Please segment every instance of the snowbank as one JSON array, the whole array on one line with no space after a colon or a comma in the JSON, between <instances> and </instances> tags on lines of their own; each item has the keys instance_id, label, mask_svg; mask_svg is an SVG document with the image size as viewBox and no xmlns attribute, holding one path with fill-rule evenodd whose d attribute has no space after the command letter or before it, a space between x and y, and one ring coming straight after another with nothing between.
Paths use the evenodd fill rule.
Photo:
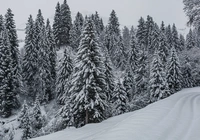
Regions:
<instances>
[{"instance_id":1,"label":"snowbank","mask_svg":"<svg viewBox=\"0 0 200 140\"><path fill-rule=\"evenodd\" d=\"M62 140L199 140L200 138L200 88L193 88L191 89L185 89L175 94L168 98L150 105L143 109L111 118L101 123L97 124L90 124L78 129L72 128L68 128L60 132L37 138L32 140L53 140L57 139Z\"/></svg>"}]
</instances>

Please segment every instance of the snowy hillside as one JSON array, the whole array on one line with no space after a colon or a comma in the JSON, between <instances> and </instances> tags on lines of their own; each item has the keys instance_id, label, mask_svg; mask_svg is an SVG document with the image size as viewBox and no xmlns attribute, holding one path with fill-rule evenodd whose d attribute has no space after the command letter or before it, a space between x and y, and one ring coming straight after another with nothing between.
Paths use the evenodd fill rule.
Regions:
<instances>
[{"instance_id":1,"label":"snowy hillside","mask_svg":"<svg viewBox=\"0 0 200 140\"><path fill-rule=\"evenodd\" d=\"M59 132L46 136L33 139L34 140L53 140L57 139L62 140L132 140L130 139L137 140L199 140L200 136L199 129L200 131L200 109L199 111L200 103L200 88L193 88L189 89L185 89L175 94L168 98L152 104L141 110L111 118L101 123L97 124L90 124L78 129L72 128L68 128L63 131Z\"/></svg>"}]
</instances>

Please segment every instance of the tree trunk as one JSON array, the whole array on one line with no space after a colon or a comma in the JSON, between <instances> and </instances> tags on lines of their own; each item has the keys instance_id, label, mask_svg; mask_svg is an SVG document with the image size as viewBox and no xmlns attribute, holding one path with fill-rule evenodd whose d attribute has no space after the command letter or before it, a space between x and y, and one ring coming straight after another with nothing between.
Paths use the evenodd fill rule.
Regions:
<instances>
[{"instance_id":1,"label":"tree trunk","mask_svg":"<svg viewBox=\"0 0 200 140\"><path fill-rule=\"evenodd\" d=\"M88 124L89 118L89 113L87 108L86 110L86 115L85 120L85 124Z\"/></svg>"}]
</instances>

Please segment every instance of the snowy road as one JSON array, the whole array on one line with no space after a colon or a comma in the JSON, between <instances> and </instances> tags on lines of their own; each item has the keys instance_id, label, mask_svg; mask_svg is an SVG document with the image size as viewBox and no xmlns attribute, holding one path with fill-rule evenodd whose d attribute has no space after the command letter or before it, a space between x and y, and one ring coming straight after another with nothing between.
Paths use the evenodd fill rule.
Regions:
<instances>
[{"instance_id":1,"label":"snowy road","mask_svg":"<svg viewBox=\"0 0 200 140\"><path fill-rule=\"evenodd\" d=\"M81 128L80 129L68 128L63 131L59 132L46 136L34 139L33 140L87 140L200 140L200 88L194 88L190 89L184 89L183 91L179 92L164 100L152 104L141 110L111 118L101 123L97 124L91 124Z\"/></svg>"}]
</instances>

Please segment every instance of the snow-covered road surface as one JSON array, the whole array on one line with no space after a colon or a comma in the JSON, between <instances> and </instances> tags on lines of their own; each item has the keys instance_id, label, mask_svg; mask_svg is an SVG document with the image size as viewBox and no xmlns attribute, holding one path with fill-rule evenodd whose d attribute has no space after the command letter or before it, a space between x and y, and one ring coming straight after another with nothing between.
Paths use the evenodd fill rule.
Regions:
<instances>
[{"instance_id":1,"label":"snow-covered road surface","mask_svg":"<svg viewBox=\"0 0 200 140\"><path fill-rule=\"evenodd\" d=\"M62 131L49 135L33 139L34 140L200 140L200 88L193 88L189 89L185 89L173 95L168 98L150 105L143 109L111 118L98 124L90 124L78 129L72 128L68 128Z\"/></svg>"}]
</instances>

